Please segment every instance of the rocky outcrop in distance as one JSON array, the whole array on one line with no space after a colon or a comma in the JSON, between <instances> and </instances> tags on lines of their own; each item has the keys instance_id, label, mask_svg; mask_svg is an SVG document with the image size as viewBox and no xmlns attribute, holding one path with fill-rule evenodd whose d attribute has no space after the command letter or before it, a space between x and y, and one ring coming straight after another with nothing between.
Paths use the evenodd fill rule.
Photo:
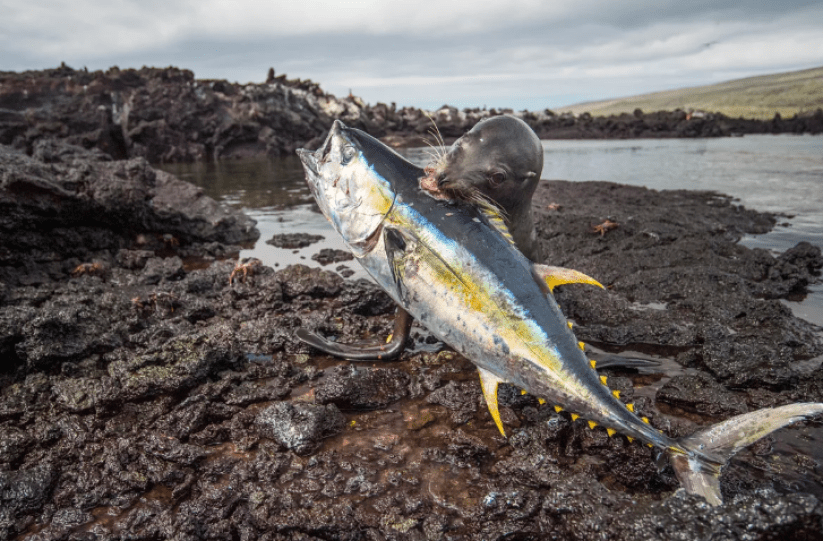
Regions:
<instances>
[{"instance_id":1,"label":"rocky outcrop in distance","mask_svg":"<svg viewBox=\"0 0 823 541\"><path fill-rule=\"evenodd\" d=\"M537 112L488 109L459 109L446 105L434 111L379 103L371 105L352 95L340 99L322 90L318 83L275 75L273 68L264 83L237 84L221 80L197 80L192 71L171 67L98 71L76 70L63 64L58 68L39 71L0 72L0 143L32 153L37 140L61 140L90 149L95 147L115 159L142 157L152 163L200 161L249 156L291 154L296 148L317 146L335 118L366 131L395 146L422 146L425 140L435 142L431 132L434 121L447 142L461 135L481 119L508 112L524 119L542 139L658 138L671 137L713 137L759 133L823 133L823 109L811 115L782 119L777 115L770 121L735 119L716 113L675 111L647 113L637 110L632 114L604 117L555 113L548 109Z\"/></svg>"}]
</instances>

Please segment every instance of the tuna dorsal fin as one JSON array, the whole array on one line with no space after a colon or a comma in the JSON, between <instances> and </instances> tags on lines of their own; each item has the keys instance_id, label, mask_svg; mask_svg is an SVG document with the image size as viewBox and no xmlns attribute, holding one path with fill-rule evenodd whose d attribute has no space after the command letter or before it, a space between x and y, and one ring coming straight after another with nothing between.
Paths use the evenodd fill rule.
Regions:
<instances>
[{"instance_id":1,"label":"tuna dorsal fin","mask_svg":"<svg viewBox=\"0 0 823 541\"><path fill-rule=\"evenodd\" d=\"M553 291L555 286L573 283L584 283L594 285L599 287L605 289L601 284L592 278L576 270L538 264L532 265L533 273L538 280L544 282L548 287L549 291Z\"/></svg>"},{"instance_id":2,"label":"tuna dorsal fin","mask_svg":"<svg viewBox=\"0 0 823 541\"><path fill-rule=\"evenodd\" d=\"M482 389L491 415L502 435L506 436L500 416L498 405L498 384L505 383L502 379L488 371L478 367Z\"/></svg>"}]
</instances>

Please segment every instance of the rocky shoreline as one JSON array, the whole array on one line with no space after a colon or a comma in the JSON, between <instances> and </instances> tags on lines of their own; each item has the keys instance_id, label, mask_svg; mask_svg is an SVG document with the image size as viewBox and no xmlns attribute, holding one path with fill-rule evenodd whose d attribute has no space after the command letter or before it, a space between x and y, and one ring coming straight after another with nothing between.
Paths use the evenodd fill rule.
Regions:
<instances>
[{"instance_id":1,"label":"rocky shoreline","mask_svg":"<svg viewBox=\"0 0 823 541\"><path fill-rule=\"evenodd\" d=\"M714 509L680 491L670 469L659 469L651 449L586 425L508 386L501 394L501 411L511 436L501 438L484 405L474 367L415 326L413 347L394 363L350 363L318 354L292 337L300 325L348 342L386 335L392 324L393 303L370 282L346 280L334 272L295 265L278 271L250 262L236 268L238 245L258 238L252 221L220 206L189 185L151 167L143 157L113 162L104 152L37 139L28 155L5 145L0 148L0 538L43 540L193 539L348 540L371 539L819 539L823 517L823 455L779 454L780 438L820 432L819 420L758 443L722 475L725 505ZM737 206L727 197L709 192L662 192L601 182L542 181L535 198L539 235L549 262L590 273L608 287L605 291L577 285L558 289L557 298L595 359L641 356L663 362L661 370L607 371L611 385L656 427L676 437L740 412L791 402L823 400L822 329L797 318L778 299L803 293L823 266L820 249L804 242L777 257L736 244L742 235L770 231L776 218ZM607 219L618 225L602 233L593 228Z\"/></svg>"},{"instance_id":2,"label":"rocky shoreline","mask_svg":"<svg viewBox=\"0 0 823 541\"><path fill-rule=\"evenodd\" d=\"M434 120L447 143L460 136L482 118L507 112L522 117L542 139L708 137L766 133L823 134L823 109L811 115L783 119L778 116L768 121L727 118L723 114L679 111L641 112L605 117L538 112L474 109L459 110L446 105L432 112L380 103L371 106L354 96L338 98L323 91L317 83L275 75L272 69L264 83L237 84L221 80L196 80L192 71L175 68L118 69L90 72L63 66L55 69L21 72L0 72L0 144L12 146L31 154L37 141L63 141L90 149L95 147L115 159L142 157L152 163L201 161L253 156L291 154L297 147L316 147L337 117L350 126L361 128L395 146L423 146L425 141L435 141L430 132Z\"/></svg>"}]
</instances>

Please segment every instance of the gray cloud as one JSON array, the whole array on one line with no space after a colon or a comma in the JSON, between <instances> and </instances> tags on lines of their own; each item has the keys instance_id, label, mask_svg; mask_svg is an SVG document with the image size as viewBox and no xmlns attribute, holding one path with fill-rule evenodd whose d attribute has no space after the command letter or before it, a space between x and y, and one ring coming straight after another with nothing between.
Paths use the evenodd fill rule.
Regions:
<instances>
[{"instance_id":1,"label":"gray cloud","mask_svg":"<svg viewBox=\"0 0 823 541\"><path fill-rule=\"evenodd\" d=\"M80 0L69 3L45 0L32 7L0 0L0 58L0 70L40 69L64 62L77 68L104 69L110 66L175 65L192 69L200 78L223 78L242 82L263 80L268 68L320 82L325 89L339 95L352 91L370 102L380 101L427 107L449 103L461 106L506 106L539 109L577 102L715 82L733 78L823 65L823 3L806 1L642 1L629 4L599 0L580 0L576 3L521 0L449 3L424 0L414 5L386 2L328 3L316 0L278 5L264 0L240 0L233 2L175 0L143 2Z\"/></svg>"}]
</instances>

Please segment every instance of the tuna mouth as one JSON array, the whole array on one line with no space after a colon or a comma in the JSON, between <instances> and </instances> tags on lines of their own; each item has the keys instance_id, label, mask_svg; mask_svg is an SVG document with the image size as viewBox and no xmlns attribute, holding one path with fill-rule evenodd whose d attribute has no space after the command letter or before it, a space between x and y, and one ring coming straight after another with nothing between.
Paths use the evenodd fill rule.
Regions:
<instances>
[{"instance_id":1,"label":"tuna mouth","mask_svg":"<svg viewBox=\"0 0 823 541\"><path fill-rule=\"evenodd\" d=\"M306 149L297 149L296 153L307 170L316 175L318 174L318 165L325 162L333 147L335 137L339 135L348 128L339 120L335 120L323 144L317 149L313 151Z\"/></svg>"},{"instance_id":2,"label":"tuna mouth","mask_svg":"<svg viewBox=\"0 0 823 541\"><path fill-rule=\"evenodd\" d=\"M306 149L297 149L296 152L302 163L305 169L316 175L318 174L318 168L317 170L318 160L315 151L311 151Z\"/></svg>"}]
</instances>

